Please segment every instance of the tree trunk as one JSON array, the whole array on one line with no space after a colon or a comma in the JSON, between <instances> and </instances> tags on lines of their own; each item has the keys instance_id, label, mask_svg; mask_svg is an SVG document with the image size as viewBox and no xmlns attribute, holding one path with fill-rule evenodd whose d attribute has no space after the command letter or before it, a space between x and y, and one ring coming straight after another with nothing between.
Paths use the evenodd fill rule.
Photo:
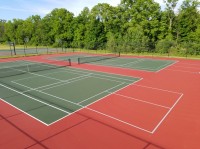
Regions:
<instances>
[{"instance_id":1,"label":"tree trunk","mask_svg":"<svg viewBox=\"0 0 200 149\"><path fill-rule=\"evenodd\" d=\"M170 18L169 26L169 30L171 34L172 28L172 19L174 18Z\"/></svg>"}]
</instances>

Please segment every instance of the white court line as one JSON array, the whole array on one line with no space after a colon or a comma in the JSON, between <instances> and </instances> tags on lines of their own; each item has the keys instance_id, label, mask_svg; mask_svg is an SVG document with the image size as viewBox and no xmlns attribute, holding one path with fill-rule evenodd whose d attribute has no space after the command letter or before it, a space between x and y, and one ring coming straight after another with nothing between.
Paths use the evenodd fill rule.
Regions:
<instances>
[{"instance_id":1,"label":"white court line","mask_svg":"<svg viewBox=\"0 0 200 149\"><path fill-rule=\"evenodd\" d=\"M77 111L70 113L67 115L60 118L55 121L53 121L53 122L48 124L47 126L50 126L68 117L76 113Z\"/></svg>"},{"instance_id":2,"label":"white court line","mask_svg":"<svg viewBox=\"0 0 200 149\"><path fill-rule=\"evenodd\" d=\"M124 76L135 79L141 79L138 77L134 77L123 75L118 75L113 73L109 73L107 74L111 74L115 75L120 76L120 77L116 77L106 75L98 74L94 73L95 72L97 72L104 73L104 74L108 72L93 71L94 70L85 69L73 68L69 68L69 70L66 70L66 68L59 68L65 71L60 71L57 73L62 72L71 72L69 73L78 72L73 74L87 73L88 75L88 73L96 75L110 78L114 78L120 80L124 80L133 82L135 80L133 80L122 78L121 77L122 76ZM89 72L83 72L83 70L85 70L89 71ZM72 69L77 69L81 71L74 70ZM46 74L43 75L50 74L52 73L50 73L46 73ZM36 73L32 73L30 74L34 74ZM42 74L41 76L43 76ZM21 80L20 78L19 80ZM93 72L93 73L91 73L92 72Z\"/></svg>"},{"instance_id":3,"label":"white court line","mask_svg":"<svg viewBox=\"0 0 200 149\"><path fill-rule=\"evenodd\" d=\"M181 63L180 61L180 65L188 65L195 66L199 66L200 68L200 64L195 64L185 63Z\"/></svg>"},{"instance_id":4,"label":"white court line","mask_svg":"<svg viewBox=\"0 0 200 149\"><path fill-rule=\"evenodd\" d=\"M74 111L76 112L72 112L72 113L67 116L69 116L73 114L78 112L79 111L80 111L86 107L90 106L90 105L94 104L99 101L111 95L112 94L109 94L105 96L89 104L85 106L79 104L79 106L82 106L82 108L79 108L81 109ZM122 88L120 88L120 89L113 92L113 93L118 92L118 91L127 87L130 85L132 84L130 84ZM135 83L142 80L141 78L140 80L139 80L135 82L133 83ZM49 124L49 126L55 123L54 121L53 123Z\"/></svg>"},{"instance_id":5,"label":"white court line","mask_svg":"<svg viewBox=\"0 0 200 149\"><path fill-rule=\"evenodd\" d=\"M13 82L17 82L22 80L34 78L39 76L30 76L32 77L28 77L20 79L12 80Z\"/></svg>"},{"instance_id":6,"label":"white court line","mask_svg":"<svg viewBox=\"0 0 200 149\"><path fill-rule=\"evenodd\" d=\"M40 91L43 91L53 88L66 85L74 82L86 79L92 77L89 75L84 76L86 77L82 77L78 79L71 81L70 81L60 84L53 86L52 86L48 88L41 89ZM36 89L36 91L37 91L37 90Z\"/></svg>"},{"instance_id":7,"label":"white court line","mask_svg":"<svg viewBox=\"0 0 200 149\"><path fill-rule=\"evenodd\" d=\"M112 94L124 89L129 86L134 85L134 83L136 83L142 80L144 78L141 78L141 79L130 84L124 87L120 88L120 89L113 92L95 101L87 105L88 106L89 106L107 97L111 95Z\"/></svg>"},{"instance_id":8,"label":"white court line","mask_svg":"<svg viewBox=\"0 0 200 149\"><path fill-rule=\"evenodd\" d=\"M27 88L32 89L32 88L25 85L23 85L19 83L13 81L12 83L22 86ZM23 93L27 92L25 91L23 92L21 93Z\"/></svg>"},{"instance_id":9,"label":"white court line","mask_svg":"<svg viewBox=\"0 0 200 149\"><path fill-rule=\"evenodd\" d=\"M0 86L4 87L10 90L22 95L29 98L34 100L43 104L51 107L58 110L68 114L70 113L66 111L56 107L44 102L30 96L18 91L6 86L2 84L0 84ZM27 114L28 116L29 114L24 111L19 109L20 108L16 108L23 112ZM11 104L14 108L16 106L14 106ZM32 115L31 117L33 117ZM36 117L35 119L37 119ZM40 121L39 119L38 121Z\"/></svg>"},{"instance_id":10,"label":"white court line","mask_svg":"<svg viewBox=\"0 0 200 149\"><path fill-rule=\"evenodd\" d=\"M113 80L109 80L104 78L93 76L91 75L93 74L89 75L87 76L89 77L85 77L81 79L78 79L74 81L73 82L77 81L88 78L98 78L104 80L112 81L115 82L122 83L122 82ZM54 86L40 90L43 91L53 88L60 86L62 86L68 84L68 82L66 83L65 83ZM125 84L127 84L129 83L123 82L123 84L127 83ZM69 82L70 83L73 83L71 82L73 81Z\"/></svg>"},{"instance_id":11,"label":"white court line","mask_svg":"<svg viewBox=\"0 0 200 149\"><path fill-rule=\"evenodd\" d=\"M43 75L55 74L64 72L67 73L76 74L80 75L80 73L76 73L65 70L62 70L60 71L53 72L49 73L44 73ZM61 69L62 69L62 68L61 67Z\"/></svg>"},{"instance_id":12,"label":"white court line","mask_svg":"<svg viewBox=\"0 0 200 149\"><path fill-rule=\"evenodd\" d=\"M20 62L23 63L19 65L19 64L15 66L6 66L0 67L1 69L4 68L2 69L7 68L13 69L11 68L15 67L13 68L24 66L24 67L28 65L29 63L29 65L33 64L31 65L36 64L36 63L27 62L23 60L21 60L17 61L18 62ZM9 62L12 63L16 62L16 61L12 61L14 62ZM40 64L42 64L41 62ZM16 70L18 70L17 68ZM3 63L4 63L4 62L3 61ZM5 61L5 63L6 63L6 62ZM0 62L0 64L1 64L1 63ZM14 68L14 70L15 70L15 69Z\"/></svg>"},{"instance_id":13,"label":"white court line","mask_svg":"<svg viewBox=\"0 0 200 149\"><path fill-rule=\"evenodd\" d=\"M45 87L54 85L67 82L72 83L69 81L74 80L80 78L82 78L86 76L89 76L89 73L88 75L84 75L70 79L59 82L54 83L42 86L35 88L34 88L30 90L24 91L27 92L33 90L35 90L40 89ZM13 83L15 83L14 81Z\"/></svg>"},{"instance_id":14,"label":"white court line","mask_svg":"<svg viewBox=\"0 0 200 149\"><path fill-rule=\"evenodd\" d=\"M50 79L57 80L58 81L62 81L62 80L51 77L46 76L37 74L36 73L32 73L28 72L28 73L38 76L44 77Z\"/></svg>"},{"instance_id":15,"label":"white court line","mask_svg":"<svg viewBox=\"0 0 200 149\"><path fill-rule=\"evenodd\" d=\"M106 77L119 79L124 80L131 81L131 82L135 80L133 80L127 79L115 77L110 76L106 75L107 74L105 73L110 74L121 77L123 76L135 79L142 79L138 77L134 77L126 75L123 75L119 74L121 75L118 74L106 72L99 71L87 69L85 68L74 68L72 69L77 69L81 71L72 70L74 71L82 73L80 72L83 70L90 71L91 72L104 73L105 75L93 73L93 74ZM84 73L86 73L85 71Z\"/></svg>"},{"instance_id":16,"label":"white court line","mask_svg":"<svg viewBox=\"0 0 200 149\"><path fill-rule=\"evenodd\" d=\"M61 100L66 101L73 104L78 105L78 106L83 106L77 103L70 101L60 97L62 97L55 96L51 94L42 91L42 90L35 90L36 91ZM17 84L32 89L32 88L26 86L21 84L19 84L17 83ZM84 78L85 79L85 78ZM115 87L116 87L116 86ZM121 89L121 88L120 88ZM33 89L34 90L34 89Z\"/></svg>"},{"instance_id":17,"label":"white court line","mask_svg":"<svg viewBox=\"0 0 200 149\"><path fill-rule=\"evenodd\" d=\"M134 66L133 69L140 69L138 70L142 69L140 70L146 69L147 71L151 71L155 72L155 73L160 71L166 68L167 67L171 66L173 64L175 63L173 63L170 65L167 65L171 63L172 62L167 62L169 63L166 63L160 66L155 68L151 67L144 67L138 66ZM151 60L158 63L161 61L159 61ZM167 66L161 69L160 68L164 66ZM148 62L147 59L146 61ZM131 68L130 66L129 68ZM161 70L158 70L159 69Z\"/></svg>"},{"instance_id":18,"label":"white court line","mask_svg":"<svg viewBox=\"0 0 200 149\"><path fill-rule=\"evenodd\" d=\"M78 104L80 104L86 101L91 99L92 98L97 96L106 92L108 93L112 93L108 91L111 90L115 88L124 84L126 83L122 83L120 84L119 84L109 89L103 91L93 96L81 101L82 102L78 102Z\"/></svg>"},{"instance_id":19,"label":"white court line","mask_svg":"<svg viewBox=\"0 0 200 149\"><path fill-rule=\"evenodd\" d=\"M38 121L47 126L48 126L48 124L40 120L35 117L20 109L15 106L0 98L1 101L5 103L18 110L25 114Z\"/></svg>"},{"instance_id":20,"label":"white court line","mask_svg":"<svg viewBox=\"0 0 200 149\"><path fill-rule=\"evenodd\" d=\"M198 68L196 67L191 67L179 66L173 66L175 67L186 68L198 69L199 70L200 69L200 65Z\"/></svg>"},{"instance_id":21,"label":"white court line","mask_svg":"<svg viewBox=\"0 0 200 149\"><path fill-rule=\"evenodd\" d=\"M155 72L157 73L171 66L174 65L180 61L176 61L172 63L170 62L169 64L167 63L167 64L165 64L165 65L161 66L156 69L159 69L158 71ZM163 67L162 69L159 68ZM171 64L170 63L171 63ZM170 65L169 65L170 64ZM164 67L163 66L164 66Z\"/></svg>"},{"instance_id":22,"label":"white court line","mask_svg":"<svg viewBox=\"0 0 200 149\"><path fill-rule=\"evenodd\" d=\"M169 61L167 60L160 60L148 59L142 58L142 59L135 62L131 62L126 64L121 65L107 64L103 66L108 66L108 67L110 66L119 68L128 69L135 70L133 69L137 70L151 72L158 72L174 64L179 61L174 61L176 62L171 64L171 65L167 65L169 64L173 61L170 61L167 63L163 65L156 68L146 67L137 67L139 66L135 67L136 66L132 67L128 66L130 67L120 67L126 65L133 63L134 65L134 63L138 63L142 61L151 61L159 63L161 61ZM165 68L163 68L160 70L157 69L161 69L159 68L163 67ZM103 63L97 63L95 64L99 64L99 65ZM167 66L165 67L163 66Z\"/></svg>"},{"instance_id":23,"label":"white court line","mask_svg":"<svg viewBox=\"0 0 200 149\"><path fill-rule=\"evenodd\" d=\"M153 68L153 69L145 67L135 67L137 66L132 67L128 66L130 67L118 67L118 68L132 70L133 71L134 70L138 71L151 72L156 72L156 69Z\"/></svg>"},{"instance_id":24,"label":"white court line","mask_svg":"<svg viewBox=\"0 0 200 149\"><path fill-rule=\"evenodd\" d=\"M127 96L121 94L115 93L113 93L113 94L123 97L137 101L141 102L155 106L161 107L166 109L170 109L170 107L165 106L158 104L157 104L143 100L142 100L135 98ZM111 93L111 92L110 91L110 93Z\"/></svg>"},{"instance_id":25,"label":"white court line","mask_svg":"<svg viewBox=\"0 0 200 149\"><path fill-rule=\"evenodd\" d=\"M155 128L151 131L147 130L142 128L126 122L111 116L98 111L90 108L88 109L90 110L100 114L108 117L123 123L136 128L149 133L153 134L158 128L165 119L176 105L182 97L184 95L181 93L179 93L171 91L161 89L155 88L152 89L156 89L159 90L173 93L177 94L181 95L180 96L175 103L169 110L167 113L161 120ZM115 94L117 91L114 92L94 102L86 106L86 108L93 104L101 100L102 99L106 98L106 97L111 95L111 94ZM142 86L144 87L151 88L153 87ZM127 86L125 87L127 87L131 85L133 85L135 84L131 84Z\"/></svg>"},{"instance_id":26,"label":"white court line","mask_svg":"<svg viewBox=\"0 0 200 149\"><path fill-rule=\"evenodd\" d=\"M107 89L106 90L99 93L86 99L83 101L77 103L73 102L71 103L75 104L80 105L80 103L81 103L92 98L101 94L102 94L108 90L110 90L119 86L119 85L126 84L123 82L118 82L122 84L119 84L111 88ZM51 88L46 88L48 89L41 90L39 91L44 91L49 89ZM70 101L63 98L65 100L69 102L70 102ZM47 93L43 92L46 94L49 94ZM61 84L64 85L66 84ZM86 79L85 77L84 79ZM50 93L49 95L51 95ZM102 77L102 79L103 79L103 78ZM73 80L73 82L74 82L74 81ZM70 83L71 83L71 82L70 81ZM60 98L60 97L59 96L59 98Z\"/></svg>"},{"instance_id":27,"label":"white court line","mask_svg":"<svg viewBox=\"0 0 200 149\"><path fill-rule=\"evenodd\" d=\"M15 60L17 61L6 61L0 62L0 64L5 64L3 63L7 64L18 63L20 62L21 63L24 61L20 60ZM10 66L13 67L17 67L15 66Z\"/></svg>"},{"instance_id":28,"label":"white court line","mask_svg":"<svg viewBox=\"0 0 200 149\"><path fill-rule=\"evenodd\" d=\"M112 62L119 60L115 58L112 59L107 59L103 61L99 62L95 62L93 63L102 64L107 63L107 61Z\"/></svg>"},{"instance_id":29,"label":"white court line","mask_svg":"<svg viewBox=\"0 0 200 149\"><path fill-rule=\"evenodd\" d=\"M165 69L169 71L174 71L181 72L194 74L198 74L198 72L187 71L181 70L169 69Z\"/></svg>"},{"instance_id":30,"label":"white court line","mask_svg":"<svg viewBox=\"0 0 200 149\"><path fill-rule=\"evenodd\" d=\"M8 68L19 67L24 66L28 66L24 64L26 64L26 63L22 61L17 61L13 62L9 62L10 63L21 62L23 64L19 64L14 66L6 66L0 67L0 69ZM3 62L3 63L7 63L8 62ZM1 64L1 63L0 62L0 64Z\"/></svg>"},{"instance_id":31,"label":"white court line","mask_svg":"<svg viewBox=\"0 0 200 149\"><path fill-rule=\"evenodd\" d=\"M121 59L128 60L124 58L116 57L118 58L104 60L104 61L97 62L93 62L95 65L95 63L99 65L106 64L104 65L109 65L108 62L111 63L109 62L113 62L117 61L120 62L117 60ZM117 64L113 64L113 66L117 66ZM138 61L137 59L136 61ZM130 58L130 60L131 60L131 59ZM126 62L126 64L127 64L127 63Z\"/></svg>"},{"instance_id":32,"label":"white court line","mask_svg":"<svg viewBox=\"0 0 200 149\"><path fill-rule=\"evenodd\" d=\"M117 68L124 69L133 71L134 70L148 72L155 72L155 70L144 70L147 68L141 69L139 69L135 68L135 69L128 67L119 67L115 65L101 65L99 66L109 67L114 68L112 67ZM95 71L93 70L92 70L84 68L78 68L72 67L75 69L82 69L91 71ZM116 75L115 73L104 72L102 71L98 71L94 70L97 72L107 73L111 74L115 74ZM92 63L88 63L85 65L91 65L95 66L96 65ZM127 75L123 75L119 74L122 76L129 76ZM140 77L135 77L138 78Z\"/></svg>"},{"instance_id":33,"label":"white court line","mask_svg":"<svg viewBox=\"0 0 200 149\"><path fill-rule=\"evenodd\" d=\"M22 86L29 88L32 90L33 90L33 89L29 87L16 82L16 81L12 83L15 83ZM122 78L112 77L113 78L121 79ZM104 75L99 75L102 76L106 76ZM103 79L105 80L105 78L100 78ZM94 75L98 75L100 74L96 74ZM109 77L111 76L107 76L105 77ZM124 79L122 80L126 80L128 79ZM115 81L118 82L119 82L119 81ZM63 82L58 82L61 83ZM60 84L63 85L65 84ZM68 72L67 70L66 72ZM41 76L43 76L42 74ZM20 78L19 80L21 80ZM77 71L76 70L76 72L77 72ZM132 81L133 81L133 80L132 79ZM120 83L121 83L122 82L120 82ZM27 92L27 91L26 90L26 92Z\"/></svg>"},{"instance_id":34,"label":"white court line","mask_svg":"<svg viewBox=\"0 0 200 149\"><path fill-rule=\"evenodd\" d=\"M157 69L156 68L148 67L135 66L133 67L129 66L125 67L122 67L118 65L105 65L103 66L110 67L112 66L112 69L114 67L119 68L133 70L143 71L148 72L156 72Z\"/></svg>"},{"instance_id":35,"label":"white court line","mask_svg":"<svg viewBox=\"0 0 200 149\"><path fill-rule=\"evenodd\" d=\"M90 73L94 75L94 77L95 77L99 78L96 76L107 77L102 79L110 78L116 79L119 80L127 81L132 82L136 80L124 79L126 78L120 78L122 76L118 75L119 76L121 76L119 77L113 77L111 76L98 74L93 72L94 73ZM74 70L71 71L73 71L82 73L84 72ZM132 77L134 79L139 79L141 78ZM88 73L89 72L85 72L83 73ZM130 75L129 78L131 78L131 77ZM92 72L91 70L90 72ZM101 73L103 73L102 71ZM117 80L113 80L115 81ZM96 70L96 72L97 72L97 71ZM105 73L105 72L104 71L104 73ZM110 80L111 79L109 79L109 80Z\"/></svg>"},{"instance_id":36,"label":"white court line","mask_svg":"<svg viewBox=\"0 0 200 149\"><path fill-rule=\"evenodd\" d=\"M30 90L24 91L27 92L33 90L42 88L47 86L51 86L57 84L67 82L69 82L69 80L73 80L79 78L81 78L85 76L89 76L91 74L86 74L88 75L84 75L70 79L66 80L62 80L58 82L43 86L37 87L39 88L33 88L35 89L31 88ZM37 76L34 77L29 77L21 79L19 79L11 81L11 82L22 86L22 84L16 82L18 81L27 79L31 78L35 78ZM69 73L77 74L79 73L75 73L71 72ZM25 86L23 86L29 88L31 87ZM67 71L61 71L64 72L69 72ZM53 73L49 73L47 74L51 74ZM55 72L58 73L60 72ZM41 76L43 76L42 74Z\"/></svg>"},{"instance_id":37,"label":"white court line","mask_svg":"<svg viewBox=\"0 0 200 149\"><path fill-rule=\"evenodd\" d=\"M87 109L102 115L115 120L130 126L136 128L145 132L151 133L151 131L147 130L135 125L129 123L114 117L106 114L93 109L86 107L85 108Z\"/></svg>"},{"instance_id":38,"label":"white court line","mask_svg":"<svg viewBox=\"0 0 200 149\"><path fill-rule=\"evenodd\" d=\"M177 92L164 89L158 88L147 86L135 84L132 85L134 86L138 86L146 88L150 88L151 89L163 91L167 92L181 95L182 93Z\"/></svg>"},{"instance_id":39,"label":"white court line","mask_svg":"<svg viewBox=\"0 0 200 149\"><path fill-rule=\"evenodd\" d=\"M41 75L34 73L27 72L30 74L35 75L35 77L29 77L17 80L17 81L15 79L15 82L19 81L20 80L26 80L30 78L34 78L39 76L40 77L46 78L49 79L58 81L62 81L62 80L50 77Z\"/></svg>"},{"instance_id":40,"label":"white court line","mask_svg":"<svg viewBox=\"0 0 200 149\"><path fill-rule=\"evenodd\" d=\"M38 76L43 77L54 80L61 81L62 81L62 80L50 77L42 75L36 74L37 73L32 73L27 70L28 71L17 70L19 69L13 69L13 67L8 67L8 68L19 71L26 73L31 74ZM24 79L20 79L18 80L23 80L27 78L22 78ZM28 65L22 65L25 66L23 67L27 66L28 69ZM32 78L33 78L33 77L32 76ZM15 79L15 81L16 81L16 80Z\"/></svg>"},{"instance_id":41,"label":"white court line","mask_svg":"<svg viewBox=\"0 0 200 149\"><path fill-rule=\"evenodd\" d=\"M58 84L64 82L66 82L70 80L74 80L72 79L83 77L89 75L89 74L85 75L84 75L70 79L66 80L60 80L59 82L51 84L50 85ZM37 77L38 76L33 76L35 77L28 77L21 79L19 79L11 81L12 82L14 83L19 81L22 80L29 79ZM79 74L81 73L75 73L67 71L63 70L65 71L60 71L55 73L64 72L75 74L81 75ZM46 77L45 75L46 75L46 74L43 75L41 75L39 76ZM53 73L46 73L49 74L55 74ZM41 88L45 86L40 86L42 87L38 87ZM92 74L91 72L90 74ZM54 79L53 77L52 79ZM33 74L34 74L34 73L33 72ZM50 78L51 80L51 77Z\"/></svg>"},{"instance_id":42,"label":"white court line","mask_svg":"<svg viewBox=\"0 0 200 149\"><path fill-rule=\"evenodd\" d=\"M13 89L2 84L0 84L0 86L2 86L10 90L20 94L31 99L35 100L36 101L40 102L41 103L45 104L46 105L50 106L50 107L52 107L58 110L59 110L66 113L65 111L49 104L46 103L35 98L25 94L14 89ZM68 113L68 112L67 113Z\"/></svg>"},{"instance_id":43,"label":"white court line","mask_svg":"<svg viewBox=\"0 0 200 149\"><path fill-rule=\"evenodd\" d=\"M158 128L169 114L174 108L183 96L185 94L181 94L180 96L174 104L166 114L161 120L151 133L153 134Z\"/></svg>"},{"instance_id":44,"label":"white court line","mask_svg":"<svg viewBox=\"0 0 200 149\"><path fill-rule=\"evenodd\" d=\"M140 59L133 62L130 62L125 64L119 65L115 65L118 66L123 66L131 64L136 64L142 61L144 61L144 59Z\"/></svg>"},{"instance_id":45,"label":"white court line","mask_svg":"<svg viewBox=\"0 0 200 149\"><path fill-rule=\"evenodd\" d=\"M47 77L49 76L44 76L46 75L53 74L57 73L64 72L75 74L81 75L80 74L79 72L79 74L77 73L70 72L66 70L61 70L63 71L59 71L51 73L46 73L42 75L39 76ZM16 82L22 80L32 78L38 77L36 76L31 76L33 77L28 77L20 79L12 80ZM57 79L56 78L48 77L53 79ZM37 73L30 73L34 75L35 74ZM62 79L61 81L63 81Z\"/></svg>"},{"instance_id":46,"label":"white court line","mask_svg":"<svg viewBox=\"0 0 200 149\"><path fill-rule=\"evenodd\" d=\"M76 103L73 104L75 104L82 107L82 108L78 110L78 111L82 109L84 108L84 106L76 104ZM135 83L143 79L140 79L140 80L133 82ZM114 92L116 92L124 88L121 88L118 90ZM43 93L48 95L48 94L43 92L39 91L37 91ZM77 112L76 110L75 112L68 114L70 115L76 112ZM50 124L47 125L50 126L52 124L54 124L54 122ZM92 104L96 102L98 102L96 101L92 103L90 104ZM55 96L54 96L55 98L59 98ZM50 95L48 96L52 96L52 95L49 94ZM101 100L103 98L100 99L98 101ZM67 100L63 99L66 101L67 103ZM123 87L125 88L126 87L128 86ZM107 95L108 96L111 94ZM106 97L102 97L104 98ZM60 97L59 99L61 99ZM74 102L70 102L72 103ZM118 79L119 79L119 78L118 77ZM69 102L70 101L68 101L68 102ZM88 106L88 105L87 104L87 106Z\"/></svg>"},{"instance_id":47,"label":"white court line","mask_svg":"<svg viewBox=\"0 0 200 149\"><path fill-rule=\"evenodd\" d=\"M24 85L20 83L14 82L11 82L16 84L30 89L31 90L27 90L22 93L25 93L29 91L34 91L32 90L39 91L35 88L32 88L28 86ZM88 77L86 76L84 77L83 77L79 79L77 79L73 81L67 81L64 83L59 85L63 85L72 83L76 81L78 81L82 79L88 78L89 76ZM43 89L44 90L46 90L57 86L52 86L54 87L51 87ZM61 83L63 82L58 82ZM41 89L40 91L42 91ZM51 85L52 85L52 84L51 83Z\"/></svg>"},{"instance_id":48,"label":"white court line","mask_svg":"<svg viewBox=\"0 0 200 149\"><path fill-rule=\"evenodd\" d=\"M116 82L123 83L120 81L114 80L101 77L98 77L94 75L93 77L92 75L92 77L104 80ZM129 82L128 84L130 84ZM124 83L125 83L125 82L124 81Z\"/></svg>"},{"instance_id":49,"label":"white court line","mask_svg":"<svg viewBox=\"0 0 200 149\"><path fill-rule=\"evenodd\" d=\"M161 124L170 112L170 110L165 116L155 128L153 131L149 131L144 129L131 124L130 125L131 126L147 132L150 133L154 133L156 130ZM93 109L89 109L100 114L102 114L106 116L109 116L109 117L114 119L119 121L128 125L130 124L127 124L127 122L122 121L118 119L115 119L115 118L105 114L103 113L98 112L100 111L94 111ZM180 94L182 93L180 93L167 90L160 89L151 87L143 86L141 87L147 87L148 88L160 90L173 93ZM183 95L184 94L182 94L175 104L173 106L171 109L172 110L181 98ZM97 101L94 102L89 105L96 103ZM100 98L98 101L101 100ZM78 111L81 110L80 108ZM76 110L74 113L77 112ZM51 125L50 123L48 126ZM114 93L113 91L112 95ZM51 123L54 124L54 123L55 122ZM142 85L137 85L140 86ZM104 96L103 98L105 98ZM88 104L87 106L89 106Z\"/></svg>"},{"instance_id":50,"label":"white court line","mask_svg":"<svg viewBox=\"0 0 200 149\"><path fill-rule=\"evenodd\" d=\"M108 65L102 65L100 66L110 67L114 68L112 67L125 69L136 70L150 72L154 72L157 70L154 68L140 67L134 67L136 66L132 67L128 66L130 67L121 67L118 65L106 64ZM90 64L94 65L95 64L89 63Z\"/></svg>"}]
</instances>

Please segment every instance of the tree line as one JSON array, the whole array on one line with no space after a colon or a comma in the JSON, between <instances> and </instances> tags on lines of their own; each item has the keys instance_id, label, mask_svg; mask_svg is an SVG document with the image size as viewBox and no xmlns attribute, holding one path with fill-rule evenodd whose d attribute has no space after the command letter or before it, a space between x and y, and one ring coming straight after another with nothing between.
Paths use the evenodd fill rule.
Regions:
<instances>
[{"instance_id":1,"label":"tree line","mask_svg":"<svg viewBox=\"0 0 200 149\"><path fill-rule=\"evenodd\" d=\"M6 21L0 21L0 42L5 43L11 41L17 44L24 44L28 37L28 45L45 45L57 47L60 46L78 48L84 48L93 50L100 49L108 49L113 51L132 52L149 52L168 53L181 54L188 53L194 55L200 55L200 14L199 10L200 2L197 0L184 0L178 10L176 7L179 0L164 0L166 6L164 10L162 10L160 4L152 0L121 0L121 2L118 6L114 7L106 3L99 3L90 10L88 7L85 7L78 16L74 16L74 14L63 8L53 10L48 14L42 18L38 15L29 16L26 20L16 19Z\"/></svg>"}]
</instances>

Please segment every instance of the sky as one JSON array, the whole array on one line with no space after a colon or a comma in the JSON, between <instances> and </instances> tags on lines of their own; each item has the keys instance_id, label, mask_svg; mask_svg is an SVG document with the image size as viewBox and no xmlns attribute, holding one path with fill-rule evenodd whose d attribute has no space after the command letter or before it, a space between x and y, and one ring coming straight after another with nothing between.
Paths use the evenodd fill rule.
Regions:
<instances>
[{"instance_id":1,"label":"sky","mask_svg":"<svg viewBox=\"0 0 200 149\"><path fill-rule=\"evenodd\" d=\"M39 15L42 17L49 13L55 8L64 8L71 12L76 16L82 11L84 7L87 7L91 9L91 8L99 3L107 3L113 6L117 6L120 2L122 0L0 0L0 19L9 20L11 20L15 18L20 19L25 19L32 15ZM160 4L163 9L165 5L163 1L164 0L155 0L156 2L160 3ZM181 1L183 0L178 0Z\"/></svg>"}]
</instances>

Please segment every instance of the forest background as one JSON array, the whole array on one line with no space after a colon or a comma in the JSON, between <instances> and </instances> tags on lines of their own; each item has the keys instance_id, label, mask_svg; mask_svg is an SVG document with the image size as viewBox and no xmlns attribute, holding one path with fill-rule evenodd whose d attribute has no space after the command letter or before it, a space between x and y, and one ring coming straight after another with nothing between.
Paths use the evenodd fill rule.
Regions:
<instances>
[{"instance_id":1,"label":"forest background","mask_svg":"<svg viewBox=\"0 0 200 149\"><path fill-rule=\"evenodd\" d=\"M17 45L23 45L26 41L29 46L46 46L59 47L63 46L67 48L77 48L93 50L102 50L107 49L114 52L119 51L126 53L150 53L152 52L161 54L166 53L179 56L187 54L199 56L200 54L200 13L199 9L200 3L198 0L184 0L179 8L177 9L178 0L164 0L166 6L164 10L162 10L160 4L152 0L121 0L121 3L115 7L105 3L100 3L94 6L91 10L87 7L84 8L80 14L76 16L71 12L64 8L57 8L53 10L48 14L42 18L40 15L33 15L24 20L20 19L6 20L0 20L0 42L5 45L10 42L13 42Z\"/></svg>"}]
</instances>

